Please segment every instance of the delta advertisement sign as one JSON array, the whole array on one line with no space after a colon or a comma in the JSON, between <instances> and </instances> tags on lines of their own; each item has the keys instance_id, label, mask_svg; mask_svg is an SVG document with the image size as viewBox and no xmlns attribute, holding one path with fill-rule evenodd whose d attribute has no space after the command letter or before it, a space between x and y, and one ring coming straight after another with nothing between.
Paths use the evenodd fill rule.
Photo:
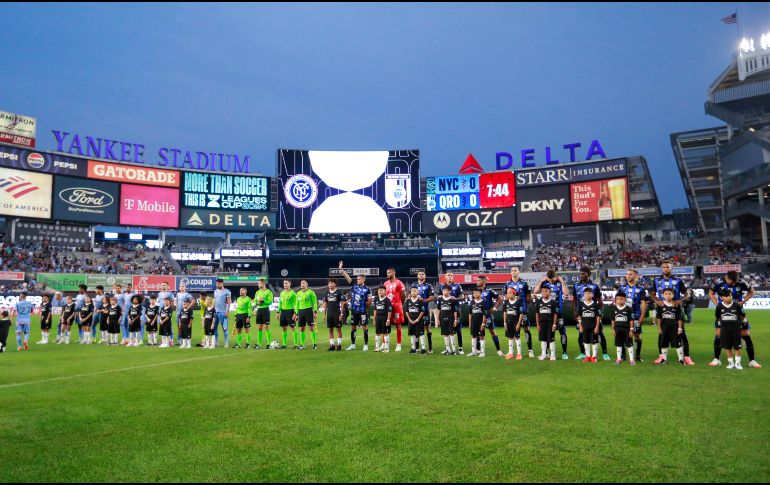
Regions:
<instances>
[{"instance_id":1,"label":"delta advertisement sign","mask_svg":"<svg viewBox=\"0 0 770 485\"><path fill-rule=\"evenodd\" d=\"M177 228L179 224L179 189L173 189L122 184L121 189L120 225Z\"/></svg>"}]
</instances>

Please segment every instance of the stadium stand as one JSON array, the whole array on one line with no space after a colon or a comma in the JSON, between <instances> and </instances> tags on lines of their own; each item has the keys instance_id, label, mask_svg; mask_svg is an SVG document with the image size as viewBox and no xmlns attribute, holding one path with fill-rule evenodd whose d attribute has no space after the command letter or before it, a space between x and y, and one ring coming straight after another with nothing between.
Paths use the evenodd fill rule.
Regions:
<instances>
[{"instance_id":1,"label":"stadium stand","mask_svg":"<svg viewBox=\"0 0 770 485\"><path fill-rule=\"evenodd\" d=\"M599 247L583 241L575 241L541 246L537 248L529 266L526 270L535 271L546 271L551 268L560 271L577 271L582 266L588 266L595 269L600 268L611 262L615 252L611 247Z\"/></svg>"}]
</instances>

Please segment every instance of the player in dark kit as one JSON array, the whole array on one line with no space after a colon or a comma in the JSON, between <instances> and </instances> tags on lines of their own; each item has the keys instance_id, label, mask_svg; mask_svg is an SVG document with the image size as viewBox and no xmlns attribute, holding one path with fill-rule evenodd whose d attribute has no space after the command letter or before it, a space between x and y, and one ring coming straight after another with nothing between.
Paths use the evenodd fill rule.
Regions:
<instances>
[{"instance_id":1,"label":"player in dark kit","mask_svg":"<svg viewBox=\"0 0 770 485\"><path fill-rule=\"evenodd\" d=\"M110 303L107 316L109 339L109 346L115 346L119 345L119 337L121 330L122 309L118 302L117 297L113 295L110 298Z\"/></svg>"},{"instance_id":2,"label":"player in dark kit","mask_svg":"<svg viewBox=\"0 0 770 485\"><path fill-rule=\"evenodd\" d=\"M83 337L80 341L81 344L90 345L92 341L91 327L93 323L95 307L90 297L86 296L83 304L80 309L79 318L81 329L83 333Z\"/></svg>"},{"instance_id":3,"label":"player in dark kit","mask_svg":"<svg viewBox=\"0 0 770 485\"><path fill-rule=\"evenodd\" d=\"M71 327L74 321L76 313L75 308L75 304L72 300L72 296L67 296L65 305L63 308L60 319L62 327L62 339L57 342L59 344L69 344L71 335Z\"/></svg>"},{"instance_id":4,"label":"player in dark kit","mask_svg":"<svg viewBox=\"0 0 770 485\"><path fill-rule=\"evenodd\" d=\"M162 338L162 343L159 348L166 348L170 347L172 331L172 319L173 315L172 300L170 295L163 300L163 307L160 309L159 316L160 334Z\"/></svg>"},{"instance_id":5,"label":"player in dark kit","mask_svg":"<svg viewBox=\"0 0 770 485\"><path fill-rule=\"evenodd\" d=\"M590 289L593 295L593 299L600 307L599 316L603 307L603 303L601 290L599 286L590 280L591 269L585 265L580 268L580 280L573 285L573 294L575 299L582 298L585 289ZM602 348L603 356L603 360L607 361L611 359L608 354L606 338L604 334L602 325L600 319L600 324L596 330L595 335ZM579 360L585 359L584 343L581 338L578 339L581 354L576 358ZM593 358L597 357L595 354Z\"/></svg>"},{"instance_id":6,"label":"player in dark kit","mask_svg":"<svg viewBox=\"0 0 770 485\"><path fill-rule=\"evenodd\" d=\"M181 341L179 348L182 349L191 349L192 327L194 319L194 312L192 306L193 302L191 298L183 300L183 307L179 312L179 333Z\"/></svg>"},{"instance_id":7,"label":"player in dark kit","mask_svg":"<svg viewBox=\"0 0 770 485\"><path fill-rule=\"evenodd\" d=\"M591 288L585 287L583 291L583 299L578 302L575 309L575 317L577 321L586 356L582 361L585 363L596 363L598 352L598 333L601 322L601 307L598 302L593 300L594 294Z\"/></svg>"},{"instance_id":8,"label":"player in dark kit","mask_svg":"<svg viewBox=\"0 0 770 485\"><path fill-rule=\"evenodd\" d=\"M481 357L485 357L485 332L484 323L486 311L485 303L481 296L481 290L477 287L473 293L473 298L470 303L469 308L468 322L472 338L472 350L468 355L468 357L476 356ZM477 343L480 350L477 353Z\"/></svg>"},{"instance_id":9,"label":"player in dark kit","mask_svg":"<svg viewBox=\"0 0 770 485\"><path fill-rule=\"evenodd\" d=\"M548 287L551 300L556 301L557 313L557 329L561 335L562 355L561 359L566 360L569 358L567 353L568 341L567 334L563 318L563 304L565 295L569 298L570 294L568 286L562 277L557 275L556 270L549 270L546 274L546 278L534 289L534 294L542 294L542 288ZM555 353L552 352L551 359L555 360Z\"/></svg>"},{"instance_id":10,"label":"player in dark kit","mask_svg":"<svg viewBox=\"0 0 770 485\"><path fill-rule=\"evenodd\" d=\"M736 271L730 271L720 280L714 283L709 292L709 297L716 307L721 300L717 296L723 291L728 291L731 295L733 303L742 307L755 295L755 291L745 281L740 280ZM749 360L749 366L753 368L761 368L761 366L755 359L754 345L750 332L751 326L746 318L741 325L741 334L746 346L746 350ZM721 353L721 332L718 318L715 322L714 358L708 365L715 366L721 365L720 357Z\"/></svg>"},{"instance_id":11,"label":"player in dark kit","mask_svg":"<svg viewBox=\"0 0 770 485\"><path fill-rule=\"evenodd\" d=\"M506 284L504 288L504 295L510 289L514 289L521 306L521 312L523 316L523 321L519 328L523 328L526 336L526 341L528 349L528 353L530 358L534 357L532 342L532 336L530 330L530 324L528 318L528 306L532 299L532 294L530 289L528 283L520 278L520 267L514 266L511 270L511 279ZM518 355L520 355L520 348ZM509 355L513 353L510 351Z\"/></svg>"},{"instance_id":12,"label":"player in dark kit","mask_svg":"<svg viewBox=\"0 0 770 485\"><path fill-rule=\"evenodd\" d=\"M503 356L500 346L499 339L495 330L494 313L502 303L503 298L495 291L486 287L487 279L485 276L478 276L477 288L480 290L480 297L484 306L485 328L488 329L495 345L498 356ZM483 331L480 336L479 343L483 342ZM473 350L478 349L475 346Z\"/></svg>"},{"instance_id":13,"label":"player in dark kit","mask_svg":"<svg viewBox=\"0 0 770 485\"><path fill-rule=\"evenodd\" d=\"M411 338L411 354L416 354L419 348L422 354L426 353L425 345L424 324L424 316L427 308L419 295L419 287L412 286L410 289L410 296L405 303L405 308L406 316L409 326L409 335Z\"/></svg>"},{"instance_id":14,"label":"player in dark kit","mask_svg":"<svg viewBox=\"0 0 770 485\"><path fill-rule=\"evenodd\" d=\"M36 344L42 344L44 345L49 343L49 333L52 327L52 305L50 299L50 295L44 294L42 298L42 302L40 308L40 323L42 335L41 341Z\"/></svg>"},{"instance_id":15,"label":"player in dark kit","mask_svg":"<svg viewBox=\"0 0 770 485\"><path fill-rule=\"evenodd\" d=\"M418 288L418 295L423 302L423 330L421 334L427 336L428 347L428 352L432 354L432 343L431 318L430 306L435 300L435 295L433 286L426 281L426 273L421 271L417 275L417 282L412 284L412 288ZM425 347L423 344L423 350Z\"/></svg>"},{"instance_id":16,"label":"player in dark kit","mask_svg":"<svg viewBox=\"0 0 770 485\"><path fill-rule=\"evenodd\" d=\"M157 336L158 328L158 320L159 308L157 304L157 300L155 296L151 296L149 305L145 312L145 316L147 321L146 330L148 333L148 346L153 347L158 346Z\"/></svg>"},{"instance_id":17,"label":"player in dark kit","mask_svg":"<svg viewBox=\"0 0 770 485\"><path fill-rule=\"evenodd\" d=\"M626 294L622 292L618 292L615 297L615 304L610 307L613 332L617 354L616 365L620 365L623 360L624 349L627 349L630 365L635 365L633 343L633 333L634 312L633 308L627 304L627 299Z\"/></svg>"},{"instance_id":18,"label":"player in dark kit","mask_svg":"<svg viewBox=\"0 0 770 485\"><path fill-rule=\"evenodd\" d=\"M444 285L442 288L442 295L438 297L436 301L439 312L439 324L441 328L441 333L444 338L445 344L445 349L441 355L456 355L456 347L455 332L459 325L459 300L451 296L450 291L450 286Z\"/></svg>"},{"instance_id":19,"label":"player in dark kit","mask_svg":"<svg viewBox=\"0 0 770 485\"><path fill-rule=\"evenodd\" d=\"M366 284L365 276L359 274L356 278L356 282L354 285L352 278L343 269L343 262L341 260L339 266L341 273L351 287L350 299L345 307L350 309L352 318L351 325L351 344L346 350L356 350L356 336L358 327L363 327L364 341L363 351L368 351L369 334L368 329L368 319L367 308L369 307L373 295L370 289Z\"/></svg>"},{"instance_id":20,"label":"player in dark kit","mask_svg":"<svg viewBox=\"0 0 770 485\"><path fill-rule=\"evenodd\" d=\"M95 311L100 312L99 327L100 325L101 338L99 343L105 345L109 344L109 326L108 321L110 306L110 298L106 296L102 296L102 307Z\"/></svg>"},{"instance_id":21,"label":"player in dark kit","mask_svg":"<svg viewBox=\"0 0 770 485\"><path fill-rule=\"evenodd\" d=\"M127 312L128 318L128 323L129 339L127 347L135 347L139 346L139 340L141 329L141 317L143 314L143 310L141 303L142 297L135 295L131 299L131 304L128 308Z\"/></svg>"},{"instance_id":22,"label":"player in dark kit","mask_svg":"<svg viewBox=\"0 0 770 485\"><path fill-rule=\"evenodd\" d=\"M343 317L342 312L342 307L345 297L343 293L337 286L337 282L335 278L329 278L328 283L328 290L324 298L325 308L326 322L329 333L329 351L342 351L342 329L341 329ZM334 331L335 327L337 330L337 340L335 346Z\"/></svg>"},{"instance_id":23,"label":"player in dark kit","mask_svg":"<svg viewBox=\"0 0 770 485\"><path fill-rule=\"evenodd\" d=\"M449 296L456 299L458 302L458 312L459 310L459 305L463 296L463 291L462 286L454 282L454 273L450 271L445 274L445 283L439 286L440 295L444 295L444 290L446 287L449 291ZM457 342L459 355L463 355L464 351L463 349L462 326L460 322L457 327L454 328L454 332ZM436 322L435 325L440 326L440 322Z\"/></svg>"},{"instance_id":24,"label":"player in dark kit","mask_svg":"<svg viewBox=\"0 0 770 485\"><path fill-rule=\"evenodd\" d=\"M677 305L674 299L675 292L671 287L663 289L663 302L658 305L656 309L656 319L661 337L661 354L654 364L667 364L669 347L676 347L677 354L681 365L685 365L681 336L683 332L683 310L681 305Z\"/></svg>"},{"instance_id":25,"label":"player in dark kit","mask_svg":"<svg viewBox=\"0 0 770 485\"><path fill-rule=\"evenodd\" d=\"M211 297L206 297L205 302L205 306L203 310L202 322L204 331L204 339L203 348L210 349L215 349L215 343L216 315L215 300Z\"/></svg>"},{"instance_id":26,"label":"player in dark kit","mask_svg":"<svg viewBox=\"0 0 770 485\"><path fill-rule=\"evenodd\" d=\"M521 326L526 324L525 329L528 335L530 333L528 328L529 324L523 311L521 299L517 297L517 291L510 286L507 290L506 298L503 303L503 320L506 333L509 343L509 352L506 356L506 360L510 360L514 358L514 342L516 346L516 360L522 360L522 349L520 335ZM530 356L532 356L531 343L530 341Z\"/></svg>"},{"instance_id":27,"label":"player in dark kit","mask_svg":"<svg viewBox=\"0 0 770 485\"><path fill-rule=\"evenodd\" d=\"M541 298L535 302L535 314L539 337L541 344L541 354L537 359L541 361L548 359L548 350L550 347L550 361L556 361L554 333L557 328L559 317L559 305L557 301L551 298L551 294L550 285L543 285L540 289L541 294Z\"/></svg>"},{"instance_id":28,"label":"player in dark kit","mask_svg":"<svg viewBox=\"0 0 770 485\"><path fill-rule=\"evenodd\" d=\"M683 281L679 278L673 276L672 271L673 267L671 261L664 261L661 265L662 276L654 278L653 289L651 296L659 307L664 301L663 293L665 289L671 289L673 296L672 302L677 306L682 306L682 302L686 295L687 289ZM695 365L689 354L689 342L684 325L682 328L680 341L681 341L685 365L691 366ZM662 335L659 340L659 345L662 349Z\"/></svg>"},{"instance_id":29,"label":"player in dark kit","mask_svg":"<svg viewBox=\"0 0 770 485\"><path fill-rule=\"evenodd\" d=\"M626 273L626 283L617 287L617 292L626 294L626 303L629 304L632 310L632 319L631 324L633 336L636 343L636 362L643 362L641 357L643 320L646 314L649 298L647 290L638 284L639 273L634 269L629 269Z\"/></svg>"},{"instance_id":30,"label":"player in dark kit","mask_svg":"<svg viewBox=\"0 0 770 485\"><path fill-rule=\"evenodd\" d=\"M724 289L719 294L721 301L717 306L715 312L716 319L721 330L721 335L720 344L727 354L728 358L728 364L727 369L743 370L741 363L741 326L746 316L744 312L743 307L733 300L732 292L728 289Z\"/></svg>"},{"instance_id":31,"label":"player in dark kit","mask_svg":"<svg viewBox=\"0 0 770 485\"><path fill-rule=\"evenodd\" d=\"M386 295L386 290L384 286L378 287L378 294L373 303L374 309L375 329L376 333L375 342L375 352L384 352L386 353L390 351L389 342L389 337L391 330L391 320L393 313L393 306L390 299Z\"/></svg>"}]
</instances>

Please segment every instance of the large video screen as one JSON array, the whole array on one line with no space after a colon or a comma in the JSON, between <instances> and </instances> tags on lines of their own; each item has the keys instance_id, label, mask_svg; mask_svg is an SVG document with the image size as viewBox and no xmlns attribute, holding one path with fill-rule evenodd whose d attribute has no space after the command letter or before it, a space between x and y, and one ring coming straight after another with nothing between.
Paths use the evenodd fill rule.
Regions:
<instances>
[{"instance_id":1,"label":"large video screen","mask_svg":"<svg viewBox=\"0 0 770 485\"><path fill-rule=\"evenodd\" d=\"M269 177L220 174L212 173L182 172L182 206L195 209L217 209L254 212L264 212L270 210L270 181Z\"/></svg>"},{"instance_id":2,"label":"large video screen","mask_svg":"<svg viewBox=\"0 0 770 485\"><path fill-rule=\"evenodd\" d=\"M421 232L422 226L420 211L419 176L419 150L369 151L332 151L278 150L277 173L279 181L279 217L278 226L280 230L317 233L356 233Z\"/></svg>"}]
</instances>

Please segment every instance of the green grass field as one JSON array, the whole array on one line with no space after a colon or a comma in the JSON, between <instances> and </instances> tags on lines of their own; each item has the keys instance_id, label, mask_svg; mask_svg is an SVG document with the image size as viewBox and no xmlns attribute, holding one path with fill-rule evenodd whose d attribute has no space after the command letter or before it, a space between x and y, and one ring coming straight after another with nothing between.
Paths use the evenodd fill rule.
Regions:
<instances>
[{"instance_id":1,"label":"green grass field","mask_svg":"<svg viewBox=\"0 0 770 485\"><path fill-rule=\"evenodd\" d=\"M321 481L648 481L770 481L770 368L738 372L705 366L712 356L713 329L710 310L696 310L696 323L688 327L695 367L654 366L657 336L653 327L645 327L645 363L634 368L606 362L590 365L574 361L540 362L535 359L508 362L489 352L486 359L401 353L325 352L326 328L320 329L320 351L269 351L88 347L33 344L29 352L0 354L0 434L4 455L0 469L0 481L140 481ZM770 364L770 313L750 312L758 361ZM570 329L570 352L577 354L576 330ZM349 327L344 327L345 346L349 345ZM465 331L465 349L470 349L470 337ZM196 325L194 343L202 336ZM37 329L30 342L40 340Z\"/></svg>"}]
</instances>

